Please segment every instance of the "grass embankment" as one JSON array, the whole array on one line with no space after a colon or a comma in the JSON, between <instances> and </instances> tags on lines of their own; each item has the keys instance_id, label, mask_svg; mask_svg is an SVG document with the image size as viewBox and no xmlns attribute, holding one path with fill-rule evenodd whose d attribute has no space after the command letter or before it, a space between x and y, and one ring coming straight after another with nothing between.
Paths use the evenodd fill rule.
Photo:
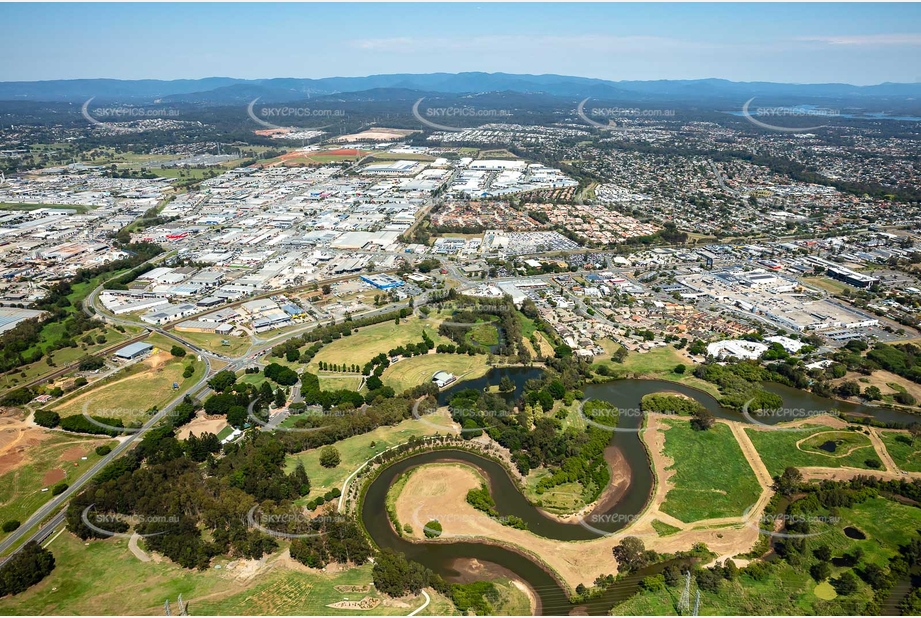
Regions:
<instances>
[{"instance_id":1,"label":"grass embankment","mask_svg":"<svg viewBox=\"0 0 921 618\"><path fill-rule=\"evenodd\" d=\"M451 354L430 354L402 360L392 365L385 370L382 376L383 383L392 387L397 394L418 385L429 382L437 371L446 371L455 375L459 380L466 379L472 379L483 376L489 369L486 355L480 354L474 356Z\"/></svg>"},{"instance_id":2,"label":"grass embankment","mask_svg":"<svg viewBox=\"0 0 921 618\"><path fill-rule=\"evenodd\" d=\"M596 358L594 366L602 365L607 366L611 376L618 378L629 377L637 377L652 378L684 384L704 391L718 398L720 396L718 388L713 384L700 379L693 375L694 365L677 350L671 346L659 347L643 353L637 352L629 352L626 358L621 364L611 360L610 355L620 347L618 344L606 341L604 346L608 354ZM685 371L681 374L674 370L680 365L685 365Z\"/></svg>"},{"instance_id":3,"label":"grass embankment","mask_svg":"<svg viewBox=\"0 0 921 618\"><path fill-rule=\"evenodd\" d=\"M173 357L169 352L160 351L112 376L99 385L68 399L53 408L63 417L82 413L86 404L91 414L120 418L125 422L146 420L144 414L153 407L161 409L201 378L205 364L196 360L194 356L188 355L183 358ZM191 363L195 370L189 378L183 378L184 368ZM173 388L174 383L178 384L178 389Z\"/></svg>"},{"instance_id":4,"label":"grass embankment","mask_svg":"<svg viewBox=\"0 0 921 618\"><path fill-rule=\"evenodd\" d=\"M674 462L669 469L675 472L668 482L674 486L669 490L661 507L661 511L688 523L705 519L740 516L756 502L761 493L760 485L740 446L727 425L718 422L707 431L694 431L689 422L678 420L663 420L662 424L666 427L665 435L664 454Z\"/></svg>"},{"instance_id":5,"label":"grass embankment","mask_svg":"<svg viewBox=\"0 0 921 618\"><path fill-rule=\"evenodd\" d=\"M439 433L455 433L448 417L441 415L426 415L423 420L409 419L393 426L380 427L368 433L354 436L333 444L340 454L340 462L335 468L324 468L319 462L320 449L313 449L289 456L286 461L286 470L291 472L299 460L303 463L311 484L311 492L303 501L321 495L334 488L341 488L342 484L351 473L367 460L390 447L407 442L413 436L419 437Z\"/></svg>"},{"instance_id":6,"label":"grass embankment","mask_svg":"<svg viewBox=\"0 0 921 618\"><path fill-rule=\"evenodd\" d=\"M826 427L811 426L800 431L777 431L749 428L745 428L757 451L772 476L780 475L786 467L847 467L871 469L865 462L869 459L879 459L869 439L862 433L833 430ZM829 452L818 448L828 441L836 442L842 440L835 448L835 452Z\"/></svg>"},{"instance_id":7,"label":"grass embankment","mask_svg":"<svg viewBox=\"0 0 921 618\"><path fill-rule=\"evenodd\" d=\"M398 326L393 320L360 328L351 335L334 341L322 348L308 365L307 370L314 373L318 372L320 360L330 364L348 365L357 364L361 367L377 355L406 344L416 344L422 341L423 329L436 344L451 343L448 339L438 335L439 320L411 317L401 321Z\"/></svg>"},{"instance_id":8,"label":"grass embankment","mask_svg":"<svg viewBox=\"0 0 921 618\"><path fill-rule=\"evenodd\" d=\"M220 335L212 333L201 333L177 331L179 336L193 344L206 350L230 357L236 357L240 356L248 351L252 344L252 339L248 336L237 337ZM226 341L227 345L222 344Z\"/></svg>"}]
</instances>

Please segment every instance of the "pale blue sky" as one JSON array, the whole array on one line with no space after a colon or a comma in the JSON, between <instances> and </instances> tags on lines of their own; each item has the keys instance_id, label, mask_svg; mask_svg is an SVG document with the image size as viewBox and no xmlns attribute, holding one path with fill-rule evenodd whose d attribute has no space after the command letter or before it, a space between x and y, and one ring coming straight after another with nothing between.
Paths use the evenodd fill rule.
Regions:
<instances>
[{"instance_id":1,"label":"pale blue sky","mask_svg":"<svg viewBox=\"0 0 921 618\"><path fill-rule=\"evenodd\" d=\"M372 74L476 71L522 73L553 73L610 79L687 79L716 77L739 81L844 82L859 84L921 81L921 7L917 4L467 4L0 4L0 81L87 78L164 79L224 76L243 78L357 76Z\"/></svg>"}]
</instances>

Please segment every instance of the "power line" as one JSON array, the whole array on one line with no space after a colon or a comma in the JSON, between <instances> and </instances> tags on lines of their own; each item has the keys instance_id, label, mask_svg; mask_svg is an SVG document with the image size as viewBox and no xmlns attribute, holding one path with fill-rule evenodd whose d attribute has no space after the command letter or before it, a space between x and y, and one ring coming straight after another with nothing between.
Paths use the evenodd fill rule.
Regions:
<instances>
[{"instance_id":1,"label":"power line","mask_svg":"<svg viewBox=\"0 0 921 618\"><path fill-rule=\"evenodd\" d=\"M691 574L689 569L686 573L686 579L685 586L679 601L678 608L678 613L682 615L686 615L690 608L690 590Z\"/></svg>"}]
</instances>

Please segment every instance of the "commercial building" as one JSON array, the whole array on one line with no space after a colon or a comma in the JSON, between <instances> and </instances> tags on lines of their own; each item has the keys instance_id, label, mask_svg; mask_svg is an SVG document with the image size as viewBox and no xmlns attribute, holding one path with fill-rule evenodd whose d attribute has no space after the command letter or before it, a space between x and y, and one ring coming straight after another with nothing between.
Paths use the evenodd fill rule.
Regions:
<instances>
[{"instance_id":1,"label":"commercial building","mask_svg":"<svg viewBox=\"0 0 921 618\"><path fill-rule=\"evenodd\" d=\"M432 381L438 388L442 388L454 382L456 378L453 374L443 371L438 371L432 376Z\"/></svg>"},{"instance_id":2,"label":"commercial building","mask_svg":"<svg viewBox=\"0 0 921 618\"><path fill-rule=\"evenodd\" d=\"M386 274L376 274L374 275L361 275L361 280L366 282L378 289L385 290L400 287L404 285L404 281L394 276Z\"/></svg>"},{"instance_id":3,"label":"commercial building","mask_svg":"<svg viewBox=\"0 0 921 618\"><path fill-rule=\"evenodd\" d=\"M115 352L115 357L122 360L133 360L145 356L153 351L153 345L142 342L136 342L120 349Z\"/></svg>"}]
</instances>

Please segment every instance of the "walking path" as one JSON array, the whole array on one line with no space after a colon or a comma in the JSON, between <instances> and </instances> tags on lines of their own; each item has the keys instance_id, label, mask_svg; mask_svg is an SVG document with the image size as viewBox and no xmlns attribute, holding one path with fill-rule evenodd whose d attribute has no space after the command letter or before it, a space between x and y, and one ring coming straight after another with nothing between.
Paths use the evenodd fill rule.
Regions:
<instances>
[{"instance_id":1,"label":"walking path","mask_svg":"<svg viewBox=\"0 0 921 618\"><path fill-rule=\"evenodd\" d=\"M151 559L150 555L140 548L137 541L141 538L138 533L134 533L130 538L128 544L129 550L142 562L150 562Z\"/></svg>"}]
</instances>

